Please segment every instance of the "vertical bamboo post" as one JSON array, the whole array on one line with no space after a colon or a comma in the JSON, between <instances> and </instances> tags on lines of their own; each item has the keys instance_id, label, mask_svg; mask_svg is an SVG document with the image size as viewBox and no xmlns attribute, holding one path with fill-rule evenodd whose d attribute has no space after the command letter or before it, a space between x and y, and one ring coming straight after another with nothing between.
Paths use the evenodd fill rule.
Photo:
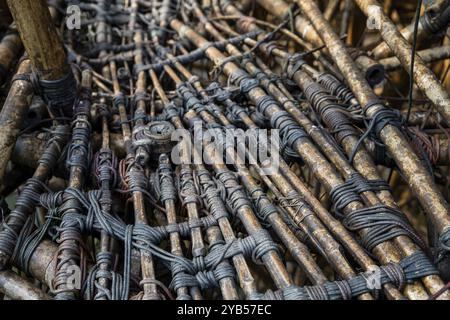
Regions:
<instances>
[{"instance_id":1,"label":"vertical bamboo post","mask_svg":"<svg viewBox=\"0 0 450 320\"><path fill-rule=\"evenodd\" d=\"M46 101L51 104L54 110L62 109L67 114L71 114L72 105L75 98L75 81L69 65L67 61L67 56L62 43L59 38L45 0L7 0L11 12L17 25L24 46L32 64L32 68L39 81L41 93Z\"/></svg>"}]
</instances>

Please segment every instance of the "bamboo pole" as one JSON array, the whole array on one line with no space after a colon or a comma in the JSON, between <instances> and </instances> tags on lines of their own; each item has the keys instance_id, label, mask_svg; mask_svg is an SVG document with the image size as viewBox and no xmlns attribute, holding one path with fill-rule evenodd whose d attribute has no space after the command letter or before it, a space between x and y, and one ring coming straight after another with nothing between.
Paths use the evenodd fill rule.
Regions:
<instances>
[{"instance_id":1,"label":"bamboo pole","mask_svg":"<svg viewBox=\"0 0 450 320\"><path fill-rule=\"evenodd\" d=\"M255 281L243 255L241 254L232 257L233 264L236 269L241 288L242 288L247 298L251 298L257 294L257 290ZM219 228L227 244L237 240L230 222L227 217L223 217L218 220ZM199 181L204 191L213 189L217 191L212 184L213 181L211 177L203 164L195 164L195 168L198 173L202 172L206 174L199 175ZM168 100L160 84L157 76L154 70L150 70L149 73L156 90L162 99L166 102L165 106L168 106ZM184 126L179 116L173 116L171 121L176 129L183 130ZM222 289L224 299L228 297L231 299L235 298L234 290L230 289ZM165 66L165 71L174 79L179 79L173 69L168 66ZM226 210L225 205L216 192L214 197L219 201L221 209ZM231 287L230 280L224 279L220 286ZM192 152L196 152L195 147ZM210 211L209 214L213 214Z\"/></svg>"},{"instance_id":2,"label":"bamboo pole","mask_svg":"<svg viewBox=\"0 0 450 320\"><path fill-rule=\"evenodd\" d=\"M55 110L62 111L67 114L71 114L73 101L75 100L76 85L62 43L54 26L47 4L45 0L8 0L8 5L14 18L16 24L26 51L32 63L32 68L40 82L41 92L52 106ZM49 90L44 88L44 82L51 82L58 81L62 85L57 88L59 98L55 99L55 89Z\"/></svg>"},{"instance_id":3,"label":"bamboo pole","mask_svg":"<svg viewBox=\"0 0 450 320\"><path fill-rule=\"evenodd\" d=\"M111 136L107 116L102 116L101 119L102 128L100 153L110 154L111 164L115 155L111 148ZM103 212L111 213L112 208L111 204L112 200L111 195L112 182L111 171L109 171L109 179L105 179L100 182L100 187L107 201L102 202L101 207ZM99 19L96 29L97 32L96 37L96 43L105 43L111 41L110 28L105 19ZM100 235L100 252L103 253L110 254L114 245L114 239L108 236L105 231L102 231ZM98 285L105 290L101 290L97 289L97 294L94 298L101 300L107 300L107 296L101 293L110 288L111 282L107 276L101 276L98 280ZM103 262L99 262L98 267L102 275L110 272L112 268L111 261L108 259L104 259ZM108 1L104 0L98 0L99 9L100 8L106 12L108 9ZM106 66L102 68L102 75L107 79L111 78L109 67L107 64ZM108 54L106 50L102 50L99 54L99 58L102 58Z\"/></svg>"},{"instance_id":4,"label":"bamboo pole","mask_svg":"<svg viewBox=\"0 0 450 320\"><path fill-rule=\"evenodd\" d=\"M5 173L6 167L11 157L18 135L29 109L33 95L33 86L30 80L31 68L32 64L28 58L23 58L18 67L15 77L16 77L12 83L6 100L0 113L0 186L3 185L3 181ZM1 46L5 44L13 45L16 49L20 46L18 37L11 34L5 41L0 43L0 64L5 63L4 66L11 66L11 59L4 59L6 51L12 60L18 57L11 56L16 52L10 47L6 48ZM56 15L56 11L52 9L52 15ZM4 51L2 56L2 47Z\"/></svg>"},{"instance_id":5,"label":"bamboo pole","mask_svg":"<svg viewBox=\"0 0 450 320\"><path fill-rule=\"evenodd\" d=\"M50 297L41 290L27 280L21 277L15 273L11 271L0 271L0 291L9 297L14 300L50 300Z\"/></svg>"},{"instance_id":6,"label":"bamboo pole","mask_svg":"<svg viewBox=\"0 0 450 320\"><path fill-rule=\"evenodd\" d=\"M33 90L31 82L27 78L31 71L30 61L27 59L21 63L17 72L18 77L16 81L14 81L8 94L8 96L0 113L0 185L4 185L3 181L7 165L10 159L12 153L24 119L26 117L33 94Z\"/></svg>"},{"instance_id":7,"label":"bamboo pole","mask_svg":"<svg viewBox=\"0 0 450 320\"><path fill-rule=\"evenodd\" d=\"M380 134L380 138L384 143L390 153L394 158L397 164L411 188L421 203L438 233L441 234L450 228L450 220L448 212L448 205L429 174L411 148L402 133L396 128L391 125L386 125ZM313 1L307 0L297 2L302 10L308 17L321 36L328 48L333 59L345 77L351 89L362 106L366 105L371 101L377 101L377 97L373 92L365 80L363 75L357 69L353 61L348 54L344 45L328 23L323 17L319 10ZM366 115L371 118L380 106L365 109Z\"/></svg>"},{"instance_id":8,"label":"bamboo pole","mask_svg":"<svg viewBox=\"0 0 450 320\"><path fill-rule=\"evenodd\" d=\"M81 266L81 261L83 240L79 226L70 224L70 214L79 213L79 201L75 198L69 198L65 204L65 209L61 214L62 223L66 222L66 228L61 228L59 239L58 257L54 282L55 299L68 300L76 299L81 289L74 286L69 286L70 268L74 266ZM84 186L87 168L85 165L88 160L88 147L80 136L76 136L76 130L80 130L88 135L87 139L90 139L91 132L89 116L82 112L78 114L74 120L74 126L70 143L74 150L68 154L68 162L72 162L69 166L70 173L69 180L69 187L75 189L82 190ZM86 93L80 97L77 108L86 108L90 111L91 104L92 72L90 68L86 68L82 73L82 86Z\"/></svg>"},{"instance_id":9,"label":"bamboo pole","mask_svg":"<svg viewBox=\"0 0 450 320\"><path fill-rule=\"evenodd\" d=\"M443 21L444 26L448 24L448 10L449 10L447 1L434 1L434 5L432 5L433 8L429 7L425 12L420 18L418 26L417 34L417 38L419 42L430 38L436 36L435 32L429 33L430 29L424 26L427 22L426 20L433 19L428 16L428 12L433 11L433 15L434 17L442 15ZM384 58L386 58L393 54L393 52L385 41L383 41L371 51L374 58L378 60ZM406 39L410 44L413 40L414 28L415 23L413 21L406 27L399 31L402 37Z\"/></svg>"},{"instance_id":10,"label":"bamboo pole","mask_svg":"<svg viewBox=\"0 0 450 320\"><path fill-rule=\"evenodd\" d=\"M145 251L138 252L133 249L133 256L139 255L143 281L143 292L144 290L143 300L155 300L159 299L156 285L153 280L155 279L154 262L151 254ZM135 161L135 153L132 146L132 134L125 103L120 101L118 104L125 148L127 152L127 172L140 171L144 169ZM146 213L146 207L144 195L140 190L132 190L132 196L134 208L134 217L137 224L148 224L148 219ZM117 75L117 68L116 64L113 60L109 65L111 73L112 81L114 85L114 94L117 96L122 96L122 93L119 81Z\"/></svg>"},{"instance_id":11,"label":"bamboo pole","mask_svg":"<svg viewBox=\"0 0 450 320\"><path fill-rule=\"evenodd\" d=\"M316 129L312 122L298 110L295 104L292 103L294 97L285 97L282 91L273 83L268 78L260 80L261 84L266 88L293 117L310 135L317 144L321 146L323 152L332 160L343 176L347 178L351 176L354 172L353 168L347 163L347 159L342 157L340 152L334 148L326 137L322 136L322 132ZM358 161L356 161L356 167L362 175L368 179L379 180L381 179L374 164L365 150L361 149L358 153ZM404 254L409 255L418 250L417 246L410 241L407 237L399 237L395 240L397 245L402 249ZM294 78L302 89L308 86L306 83L311 84L312 80L307 74L299 70L294 74ZM430 288L433 293L441 288L443 284L439 278L434 276L425 277L424 281ZM419 299L426 297L426 293L417 284L408 288L407 292ZM386 191L382 191L377 194L385 204L396 207L395 203L391 195ZM343 140L343 145L347 148L345 149L349 154L357 141L356 137L349 136ZM365 192L364 197L368 205L380 204L380 200L372 193ZM383 253L392 253L395 258L395 248L387 244L374 251L383 257ZM250 73L255 75L262 72L250 62L246 62L245 66ZM242 54L231 45L228 45L227 49L231 55L239 55ZM211 25L204 21L206 30L214 34L214 30L211 30ZM264 71L267 72L267 66ZM308 65L308 69L311 69Z\"/></svg>"},{"instance_id":12,"label":"bamboo pole","mask_svg":"<svg viewBox=\"0 0 450 320\"><path fill-rule=\"evenodd\" d=\"M430 63L450 58L450 45L445 45L443 46L437 47L421 50L416 53L422 58L425 63ZM401 62L399 61L397 57L393 56L388 58L380 59L379 63L383 65L386 71L394 71L402 68Z\"/></svg>"},{"instance_id":13,"label":"bamboo pole","mask_svg":"<svg viewBox=\"0 0 450 320\"><path fill-rule=\"evenodd\" d=\"M393 22L383 13L381 5L375 0L354 0L366 16L373 18L377 21L379 30L383 39L397 57L407 72L410 72L412 62L411 58L412 47L400 33ZM414 63L414 81L424 94L432 101L436 108L444 117L450 125L450 99L448 94L436 76L425 64L421 57L416 53ZM305 9L311 7L304 3L301 7ZM310 13L307 14L312 18Z\"/></svg>"}]
</instances>

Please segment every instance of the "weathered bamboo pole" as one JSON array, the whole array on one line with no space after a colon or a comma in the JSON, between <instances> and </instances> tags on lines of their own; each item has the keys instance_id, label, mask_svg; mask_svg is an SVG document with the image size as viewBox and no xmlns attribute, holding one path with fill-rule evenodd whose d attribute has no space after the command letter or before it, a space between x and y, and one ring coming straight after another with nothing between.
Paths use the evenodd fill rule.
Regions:
<instances>
[{"instance_id":1,"label":"weathered bamboo pole","mask_svg":"<svg viewBox=\"0 0 450 320\"><path fill-rule=\"evenodd\" d=\"M217 189L213 185L213 181L208 171L203 164L195 164L196 169L200 184L204 192L206 200L217 204L214 207L215 213L219 215L219 211L223 212L227 212L225 205L222 200L218 195ZM250 298L257 295L256 283L247 264L244 255L240 254L232 257L232 260L237 272L241 288L242 288L247 298ZM219 228L226 242L229 243L234 242L236 238L228 218L225 215L218 219ZM222 293L224 298L232 299L236 298L235 290L227 288L233 287L231 279L223 279L221 282ZM149 70L150 76L155 87L161 98L166 102L165 107L168 108L170 104L160 84L157 76L154 70ZM183 124L179 116L175 115L170 119L176 129L183 130L184 128ZM173 79L179 79L173 69L166 65L165 70ZM209 214L213 214L211 207ZM192 152L196 152L195 147Z\"/></svg>"},{"instance_id":2,"label":"weathered bamboo pole","mask_svg":"<svg viewBox=\"0 0 450 320\"><path fill-rule=\"evenodd\" d=\"M168 156L165 154L161 154L159 161L159 176L160 184L163 189L169 188L173 191L170 197L167 195L163 195L164 199L162 200L166 210L166 216L168 225L175 224L177 223L176 206L176 193L175 186L172 174L171 165ZM171 253L178 256L183 256L180 236L178 232L172 232L170 235L170 239ZM191 298L187 287L181 287L176 290L178 300L190 300Z\"/></svg>"},{"instance_id":3,"label":"weathered bamboo pole","mask_svg":"<svg viewBox=\"0 0 450 320\"><path fill-rule=\"evenodd\" d=\"M121 90L120 84L117 75L117 68L116 64L113 60L110 64L111 75L114 86L114 93L116 97L117 105L119 110L125 148L127 151L127 175L137 175L143 173L143 168L135 161L135 153L132 144L132 134L126 109L124 96ZM146 251L142 251L139 253L134 251L134 255L140 255L140 260L143 280L142 284L144 293L143 300L155 300L159 299L155 282L154 284L155 275L152 255ZM145 207L146 207L144 195L138 187L134 190L131 190L132 198L133 199L135 223L148 224Z\"/></svg>"},{"instance_id":4,"label":"weathered bamboo pole","mask_svg":"<svg viewBox=\"0 0 450 320\"><path fill-rule=\"evenodd\" d=\"M98 177L100 188L102 191L102 197L101 206L102 212L111 213L111 205L112 199L111 190L114 186L112 181L112 173L116 168L113 167L113 159L115 155L111 148L111 139L107 117L106 115L101 117L102 130L101 135L101 147L98 156L100 161L106 161L103 165L107 168L97 168L98 172ZM110 272L112 267L111 255L111 249L114 243L113 239L107 235L103 230L100 235L100 251L98 255L98 267L102 275L98 279L98 284L103 290L97 289L97 293L94 299L106 300L105 290L108 290L111 283L110 279L105 275ZM96 43L105 43L111 41L110 28L107 24L105 18L100 18L96 27ZM109 2L105 0L98 0L98 5L101 10L107 11ZM111 78L108 64L102 68L102 75L107 79ZM108 54L106 50L102 50L99 54L100 59Z\"/></svg>"},{"instance_id":5,"label":"weathered bamboo pole","mask_svg":"<svg viewBox=\"0 0 450 320\"><path fill-rule=\"evenodd\" d=\"M439 235L450 231L450 220L448 212L448 205L429 174L413 151L402 133L395 127L389 124L380 131L380 138L384 143L400 169L428 215ZM297 2L302 10L308 17L321 36L328 48L335 62L345 77L349 85L362 107L379 100L370 88L363 76L356 67L352 59L348 54L344 45L328 23L324 18L314 2L307 0ZM371 117L378 111L383 108L381 104L376 104L364 109L366 116Z\"/></svg>"},{"instance_id":6,"label":"weathered bamboo pole","mask_svg":"<svg viewBox=\"0 0 450 320\"><path fill-rule=\"evenodd\" d=\"M33 89L29 77L31 70L30 60L26 59L20 65L16 75L16 79L13 83L9 92L8 96L0 113L0 185L3 185L3 180L7 165L10 159L12 153L24 119L27 113L33 94Z\"/></svg>"},{"instance_id":7,"label":"weathered bamboo pole","mask_svg":"<svg viewBox=\"0 0 450 320\"><path fill-rule=\"evenodd\" d=\"M445 45L440 47L431 48L419 51L417 53L423 60L426 63L430 63L450 58L450 45ZM386 58L379 60L379 63L383 65L386 71L392 71L403 68L402 67L401 63L396 56L392 57Z\"/></svg>"},{"instance_id":8,"label":"weathered bamboo pole","mask_svg":"<svg viewBox=\"0 0 450 320\"><path fill-rule=\"evenodd\" d=\"M15 273L11 271L0 271L0 292L5 294L12 299L17 300L50 300L50 297L45 293L27 280L21 277Z\"/></svg>"},{"instance_id":9,"label":"weathered bamboo pole","mask_svg":"<svg viewBox=\"0 0 450 320\"><path fill-rule=\"evenodd\" d=\"M76 95L76 84L70 67L67 61L67 56L64 50L62 43L54 26L47 4L45 0L8 0L8 4L20 34L23 43L27 53L32 63L32 67L35 74L39 81L40 92L46 102L50 104L55 111L71 114L74 100Z\"/></svg>"},{"instance_id":10,"label":"weathered bamboo pole","mask_svg":"<svg viewBox=\"0 0 450 320\"><path fill-rule=\"evenodd\" d=\"M30 79L31 71L31 64L29 58L23 58L19 64L18 69L11 85L8 96L0 113L0 185L2 185L7 164L11 157L12 152L20 130L30 106L33 95L33 86ZM10 40L15 46L19 46L19 38L14 38L12 34ZM56 11L52 9L52 16L56 15ZM3 63L7 63L10 67L8 60L3 60ZM2 54L0 43L0 55ZM13 54L12 50L9 54Z\"/></svg>"},{"instance_id":11,"label":"weathered bamboo pole","mask_svg":"<svg viewBox=\"0 0 450 320\"><path fill-rule=\"evenodd\" d=\"M79 201L75 198L69 198L65 204L65 209L61 212L62 225L59 236L58 262L56 268L56 275L54 281L55 299L68 300L76 299L81 289L74 286L70 286L68 279L71 275L71 269L75 266L80 266L81 253L83 240L81 234L80 226L71 219L71 214L81 213L80 210ZM91 132L91 128L89 118L91 103L92 77L92 70L87 66L82 72L82 92L75 110L75 116L71 140L66 162L70 167L69 187L75 189L82 190L85 183L85 179L87 171L89 158L89 145Z\"/></svg>"},{"instance_id":12,"label":"weathered bamboo pole","mask_svg":"<svg viewBox=\"0 0 450 320\"><path fill-rule=\"evenodd\" d=\"M349 178L354 172L354 170L334 147L327 138L323 136L321 131L314 128L316 128L311 121L299 111L293 101L293 97L285 97L282 91L278 89L276 85L267 78L260 77L260 82L280 103L311 136L316 143L321 146L323 151L334 163L344 177ZM378 173L368 154L364 150L360 150L357 164L357 168L367 179L376 180L380 180L381 178ZM396 240L398 245L402 248L407 255L411 254L417 251L417 247L406 237L400 237ZM306 73L302 73L299 69L294 75L294 78L303 90L307 87L306 82L310 84L313 82ZM433 275L424 279L434 292L443 286L442 281ZM381 202L373 193L365 192L364 198L369 205L375 205ZM349 153L358 139L349 136L345 138L343 142ZM381 198L387 204L395 207L395 203L390 194L385 191L381 191ZM244 65L250 73L256 75L261 75L261 71L250 62L246 62ZM420 297L427 297L424 291L420 296L420 286L416 285L416 288L410 287L409 292L417 291ZM233 49L233 45L228 45L227 48L231 55L240 55L239 50ZM394 247L388 247L386 244L379 253L393 251ZM207 30L214 34L211 30L211 26L204 21Z\"/></svg>"},{"instance_id":13,"label":"weathered bamboo pole","mask_svg":"<svg viewBox=\"0 0 450 320\"><path fill-rule=\"evenodd\" d=\"M362 53L357 55L355 60L359 68L365 72L366 79L368 80L371 85L375 85L384 80L384 70L380 64L361 52ZM303 15L298 15L294 18L295 24L295 29L302 38L316 47L321 47L324 45L322 39L308 20ZM291 10L289 4L284 0L258 0L258 3L270 13L283 20L289 18ZM223 2L223 10L224 10L231 14L237 14L238 10L230 2ZM317 57L319 55L313 54Z\"/></svg>"},{"instance_id":14,"label":"weathered bamboo pole","mask_svg":"<svg viewBox=\"0 0 450 320\"><path fill-rule=\"evenodd\" d=\"M136 65L143 65L144 62L143 57L143 36L141 27L136 24L139 5L137 1L133 0L130 7L131 11L130 16L129 29L133 34L132 40L136 45L134 60ZM134 132L145 125L146 107L146 103L145 99L139 98L135 101L136 107L136 116L137 120L135 121ZM145 71L141 71L137 73L136 89L134 95L137 97L146 97L147 84ZM145 148L139 145L136 150L136 161L142 165L145 165L149 159L149 155Z\"/></svg>"},{"instance_id":15,"label":"weathered bamboo pole","mask_svg":"<svg viewBox=\"0 0 450 320\"><path fill-rule=\"evenodd\" d=\"M407 72L410 72L412 62L411 58L412 47L400 33L393 22L383 13L381 5L375 0L354 0L367 17L375 19L378 28L383 39L397 57ZM418 54L415 54L414 71L414 81L421 90L433 103L438 111L442 114L450 125L450 99L448 94L436 76L425 64L425 63ZM306 10L308 6L309 1L300 6ZM312 18L308 11L307 15ZM317 17L315 21L320 21ZM325 35L321 34L322 38Z\"/></svg>"},{"instance_id":16,"label":"weathered bamboo pole","mask_svg":"<svg viewBox=\"0 0 450 320\"><path fill-rule=\"evenodd\" d=\"M436 2L433 9L434 13L430 16L428 9L420 18L417 33L417 37L418 41L424 40L437 35L447 26L450 18L450 8L445 1ZM371 53L376 60L389 57L393 53L388 44L384 41L374 48ZM402 37L406 39L410 43L412 42L415 22L414 21L400 31L399 31ZM438 23L429 22L434 20Z\"/></svg>"}]
</instances>

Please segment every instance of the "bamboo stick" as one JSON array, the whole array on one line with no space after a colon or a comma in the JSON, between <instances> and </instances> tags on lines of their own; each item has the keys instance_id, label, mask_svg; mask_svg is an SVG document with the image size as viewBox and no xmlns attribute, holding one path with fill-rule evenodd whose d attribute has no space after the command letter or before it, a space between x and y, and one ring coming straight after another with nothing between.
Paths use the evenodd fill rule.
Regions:
<instances>
[{"instance_id":1,"label":"bamboo stick","mask_svg":"<svg viewBox=\"0 0 450 320\"><path fill-rule=\"evenodd\" d=\"M383 12L379 3L375 0L364 1L360 0L354 0L367 17L373 17L379 23L378 27L382 37L387 44L397 57L407 72L410 72L412 60L411 59L412 46L402 36L393 23ZM448 94L439 81L436 76L425 64L421 57L415 53L414 66L414 81L424 94L431 100L438 110L444 117L449 124L450 122L450 99ZM302 8L306 9L308 5L302 5Z\"/></svg>"},{"instance_id":2,"label":"bamboo stick","mask_svg":"<svg viewBox=\"0 0 450 320\"><path fill-rule=\"evenodd\" d=\"M277 98L277 99L294 118L311 135L313 139L323 150L329 159L332 159L336 166L341 172L343 176L348 178L354 171L348 164L346 159L342 158L340 152L331 145L326 137L322 136L320 130L316 130L314 125L302 114L292 102L293 98L283 97L283 93L275 85L268 80L261 80L266 89ZM368 156L367 152L360 150L360 155L365 154L359 158L357 167L364 176L369 179L381 179L374 165ZM409 255L417 251L417 247L406 237L399 237L398 241L398 245L405 250L405 253ZM442 286L442 281L438 278L430 277L425 280L434 292ZM304 73L295 73L294 78L303 90L306 86L305 81L308 83L308 75ZM422 298L426 297L426 293L420 290L420 285L416 285L416 288L410 287L408 290L413 297L417 293L416 298ZM351 152L352 148L357 140L353 137L346 137L343 142L347 146L347 151ZM375 205L381 201L373 194L365 193L365 197L369 200L368 205ZM385 192L380 192L383 200L386 204L395 206L394 202L391 196ZM251 62L247 62L245 65L250 73L256 74L260 72ZM382 257L384 252L390 252L394 255L395 248L387 245L378 252ZM231 54L236 55L242 54L230 44L227 48ZM208 24L204 22L208 31ZM309 79L310 84L313 79ZM398 255L397 257L393 259L398 259Z\"/></svg>"},{"instance_id":3,"label":"bamboo stick","mask_svg":"<svg viewBox=\"0 0 450 320\"><path fill-rule=\"evenodd\" d=\"M70 115L72 111L72 105L75 98L75 83L72 72L68 63L66 54L63 46L54 26L48 7L45 0L8 0L8 5L14 18L16 24L26 51L32 63L33 70L40 81L59 81L65 78L64 86L58 88L60 96L64 96L64 100L54 99L54 95L47 90L43 90L43 94L48 96L50 104L53 102L60 105L52 106L57 110L61 110Z\"/></svg>"},{"instance_id":4,"label":"bamboo stick","mask_svg":"<svg viewBox=\"0 0 450 320\"><path fill-rule=\"evenodd\" d=\"M23 47L18 33L14 26L10 26L11 32L7 34L1 39L0 44L0 87L4 84L7 79L12 68L17 59L21 54Z\"/></svg>"},{"instance_id":5,"label":"bamboo stick","mask_svg":"<svg viewBox=\"0 0 450 320\"><path fill-rule=\"evenodd\" d=\"M4 185L3 181L7 165L10 159L12 153L23 122L28 110L33 94L33 89L31 83L26 77L29 76L31 69L30 61L27 59L22 61L17 72L18 78L13 83L3 107L0 113L0 185Z\"/></svg>"},{"instance_id":6,"label":"bamboo stick","mask_svg":"<svg viewBox=\"0 0 450 320\"><path fill-rule=\"evenodd\" d=\"M422 165L417 157L412 150L402 133L396 128L388 124L380 133L380 137L393 157L417 197L426 211L439 234L441 234L450 227L450 221L448 213L448 205L427 171ZM377 97L370 88L363 76L356 68L353 61L348 54L345 47L313 2L308 0L297 2L302 10L308 17L320 34L327 46L335 62L345 77L351 89L362 106L364 106L371 101L376 101ZM369 108L365 110L367 116L371 117L374 113L376 108Z\"/></svg>"},{"instance_id":7,"label":"bamboo stick","mask_svg":"<svg viewBox=\"0 0 450 320\"><path fill-rule=\"evenodd\" d=\"M256 283L247 264L243 255L240 254L233 257L232 260L237 272L240 284L247 298L251 298L257 294ZM218 220L219 228L226 242L230 243L236 240L236 238L228 218L224 217ZM161 86L154 70L149 71L153 83L160 96L165 102L169 102ZM213 181L209 175L203 174L199 178L200 183L205 190L210 190L212 181ZM185 129L179 116L171 117L171 121L177 130ZM235 298L236 296L232 289L222 289L224 298L228 297ZM179 79L176 75L172 68L166 65L165 70L173 79ZM208 172L203 164L195 164L196 172ZM230 280L223 279L221 286L230 287ZM226 205L222 202L223 209ZM197 151L194 147L193 152Z\"/></svg>"},{"instance_id":8,"label":"bamboo stick","mask_svg":"<svg viewBox=\"0 0 450 320\"><path fill-rule=\"evenodd\" d=\"M417 52L418 55L422 58L425 63L430 63L450 58L450 45L445 45L440 47L434 48L425 49ZM394 71L402 68L401 62L399 61L397 57L393 56L388 58L380 59L379 63L383 65L386 71Z\"/></svg>"},{"instance_id":9,"label":"bamboo stick","mask_svg":"<svg viewBox=\"0 0 450 320\"><path fill-rule=\"evenodd\" d=\"M27 280L21 277L15 273L11 271L0 271L0 292L5 294L12 299L17 300L48 300L51 298L41 290L35 286Z\"/></svg>"}]
</instances>

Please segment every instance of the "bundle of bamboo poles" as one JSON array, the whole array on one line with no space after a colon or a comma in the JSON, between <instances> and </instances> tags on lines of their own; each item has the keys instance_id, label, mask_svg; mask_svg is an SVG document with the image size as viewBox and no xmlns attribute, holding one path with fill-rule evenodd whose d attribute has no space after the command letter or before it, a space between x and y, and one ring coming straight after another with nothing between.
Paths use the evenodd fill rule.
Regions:
<instances>
[{"instance_id":1,"label":"bundle of bamboo poles","mask_svg":"<svg viewBox=\"0 0 450 320\"><path fill-rule=\"evenodd\" d=\"M281 0L79 0L0 0L0 174L0 295L1 299L114 300L275 300L401 300L450 299L450 153L449 42L450 2L446 0L423 1Z\"/></svg>"}]
</instances>

